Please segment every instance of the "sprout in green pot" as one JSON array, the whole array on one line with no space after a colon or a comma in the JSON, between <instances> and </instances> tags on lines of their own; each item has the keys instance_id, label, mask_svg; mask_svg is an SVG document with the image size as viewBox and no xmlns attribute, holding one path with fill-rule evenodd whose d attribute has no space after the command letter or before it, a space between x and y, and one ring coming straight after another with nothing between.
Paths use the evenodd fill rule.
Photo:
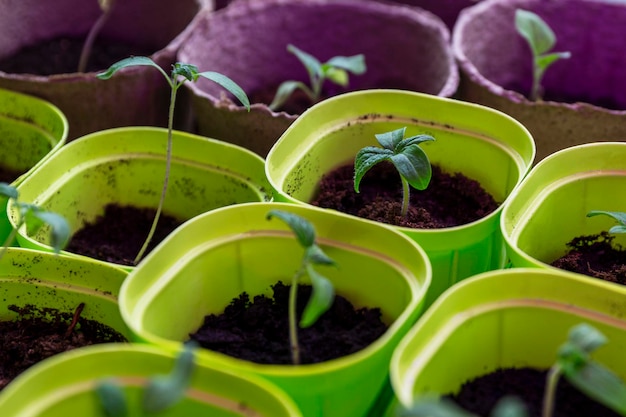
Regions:
<instances>
[{"instance_id":1,"label":"sprout in green pot","mask_svg":"<svg viewBox=\"0 0 626 417\"><path fill-rule=\"evenodd\" d=\"M174 64L170 76L157 64L151 58L138 56L124 59L112 65L107 71L97 74L97 77L104 80L111 78L116 72L124 68L136 66L151 66L157 69L166 79L171 89L168 119L168 136L167 143L165 176L160 198L152 226L144 243L134 261L135 264L139 263L146 251L154 235L163 206L167 190L170 173L172 154L172 137L174 114L176 99L176 94L178 90L186 81L195 82L201 77L211 80L231 92L249 111L250 107L249 99L239 85L225 75L215 72L208 71L204 72L199 72L197 67L193 65L179 62Z\"/></svg>"},{"instance_id":2,"label":"sprout in green pot","mask_svg":"<svg viewBox=\"0 0 626 417\"><path fill-rule=\"evenodd\" d=\"M305 219L292 213L279 210L271 210L267 216L268 220L275 216L283 221L291 228L299 243L304 248L304 252L300 267L292 278L289 296L289 307L288 305L290 347L293 364L300 364L300 349L298 341L296 318L296 305L298 285L299 280L304 274L308 274L311 280L312 292L301 318L299 326L305 328L312 326L322 314L330 308L333 302L335 293L333 285L329 280L314 269L314 265L335 265L334 261L324 253L322 249L316 244L316 234L313 225Z\"/></svg>"},{"instance_id":3,"label":"sprout in green pot","mask_svg":"<svg viewBox=\"0 0 626 417\"><path fill-rule=\"evenodd\" d=\"M59 253L66 246L69 241L71 232L67 220L59 214L43 210L38 206L34 204L21 202L18 198L19 193L15 187L0 181L0 195L9 199L18 208L19 218L16 225L12 230L0 250L0 259L4 255L6 248L12 244L16 236L18 229L26 225L29 234L36 234L44 225L48 225L50 229L50 235L51 245L54 249L55 253Z\"/></svg>"},{"instance_id":4,"label":"sprout in green pot","mask_svg":"<svg viewBox=\"0 0 626 417\"><path fill-rule=\"evenodd\" d=\"M566 59L571 57L570 52L549 52L554 46L556 42L556 36L552 30L545 21L535 13L517 8L515 18L515 25L518 32L527 42L532 52L533 60L533 82L529 98L534 101L542 99L542 87L541 82L546 70L555 62L561 59Z\"/></svg>"},{"instance_id":5,"label":"sprout in green pot","mask_svg":"<svg viewBox=\"0 0 626 417\"><path fill-rule=\"evenodd\" d=\"M121 417L154 415L173 406L183 398L186 390L189 385L194 367L195 351L198 346L194 343L187 343L177 358L171 373L164 375L157 375L149 379L143 391L141 409L136 413L129 410L129 405L123 390L114 379L107 379L100 382L95 389L105 417Z\"/></svg>"},{"instance_id":6,"label":"sprout in green pot","mask_svg":"<svg viewBox=\"0 0 626 417\"><path fill-rule=\"evenodd\" d=\"M617 221L618 224L610 228L608 232L613 234L626 233L626 213L622 212L605 211L596 210L590 211L587 215L587 217L593 217L599 215L605 215L610 217Z\"/></svg>"},{"instance_id":7,"label":"sprout in green pot","mask_svg":"<svg viewBox=\"0 0 626 417\"><path fill-rule=\"evenodd\" d=\"M362 149L357 153L354 164L354 190L358 193L361 180L366 173L374 166L384 161L390 161L397 170L401 178L403 193L401 216L405 218L408 212L410 196L410 186L418 190L423 190L427 188L432 175L432 168L426 153L418 146L423 142L436 140L431 136L423 134L405 138L406 127L375 135L378 142L382 147L368 146Z\"/></svg>"},{"instance_id":8,"label":"sprout in green pot","mask_svg":"<svg viewBox=\"0 0 626 417\"><path fill-rule=\"evenodd\" d=\"M85 72L94 42L98 35L110 16L115 4L116 0L97 0L102 13L94 23L89 32L81 50L77 72Z\"/></svg>"},{"instance_id":9,"label":"sprout in green pot","mask_svg":"<svg viewBox=\"0 0 626 417\"><path fill-rule=\"evenodd\" d=\"M570 329L568 340L558 348L556 361L548 371L545 386L541 417L552 417L554 413L557 386L561 376L565 377L570 384L588 397L621 415L626 415L626 384L613 372L590 357L591 353L608 342L606 337L594 327L584 322ZM425 398L416 402L410 409L400 410L401 417L477 417L448 400L437 400L429 398ZM523 405L518 400L504 397L489 415L493 417L524 417L528 415Z\"/></svg>"},{"instance_id":10,"label":"sprout in green pot","mask_svg":"<svg viewBox=\"0 0 626 417\"><path fill-rule=\"evenodd\" d=\"M310 79L310 86L302 82L292 80L283 82L278 88L275 96L272 102L269 106L271 110L276 110L283 105L295 90L299 89L303 91L313 104L319 102L323 84L327 80L333 83L344 87L348 85L349 79L349 72L356 75L360 75L366 72L365 57L361 54L347 57L345 56L336 56L323 63L309 53L303 51L290 43L286 49L296 56L306 69Z\"/></svg>"}]
</instances>

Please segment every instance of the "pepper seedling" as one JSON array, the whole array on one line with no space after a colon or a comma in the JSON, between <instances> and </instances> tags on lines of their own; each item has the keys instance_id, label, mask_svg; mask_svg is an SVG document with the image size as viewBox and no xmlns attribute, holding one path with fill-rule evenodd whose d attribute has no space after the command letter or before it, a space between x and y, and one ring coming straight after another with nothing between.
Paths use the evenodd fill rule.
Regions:
<instances>
[{"instance_id":1,"label":"pepper seedling","mask_svg":"<svg viewBox=\"0 0 626 417\"><path fill-rule=\"evenodd\" d=\"M105 416L110 417L146 416L163 411L173 406L182 399L190 382L195 365L195 352L197 345L193 343L187 343L177 358L172 371L168 374L154 376L149 379L143 390L141 409L136 413L131 413L128 401L122 388L114 379L106 379L99 382L96 387L95 391Z\"/></svg>"},{"instance_id":2,"label":"pepper seedling","mask_svg":"<svg viewBox=\"0 0 626 417\"><path fill-rule=\"evenodd\" d=\"M199 72L197 66L179 62L174 64L170 76L157 64L151 58L138 56L124 59L112 65L107 71L97 74L97 78L105 80L111 78L116 72L124 68L136 66L151 66L157 69L166 79L171 89L168 119L168 133L167 142L165 176L160 198L154 219L151 228L145 241L134 261L135 266L141 260L150 243L155 232L164 203L169 180L172 156L173 134L173 124L177 90L187 81L195 82L201 77L205 78L223 87L231 93L250 111L250 103L247 96L241 87L225 75L213 71Z\"/></svg>"},{"instance_id":3,"label":"pepper seedling","mask_svg":"<svg viewBox=\"0 0 626 417\"><path fill-rule=\"evenodd\" d=\"M567 341L559 347L556 360L547 373L542 409L542 417L553 417L557 386L561 376L565 377L571 385L592 399L621 415L626 417L626 385L616 374L591 358L591 353L608 342L606 337L594 327L584 322L570 329ZM416 402L411 408L401 411L403 417L476 417L476 416L447 401L425 398ZM495 409L490 415L494 417L522 417L526 416L524 408L508 399L508 403L498 404L502 407L497 415Z\"/></svg>"},{"instance_id":4,"label":"pepper seedling","mask_svg":"<svg viewBox=\"0 0 626 417\"><path fill-rule=\"evenodd\" d=\"M286 49L296 56L306 69L310 80L310 85L297 81L292 80L281 83L272 102L269 106L270 109L276 110L282 106L295 90L300 89L305 93L312 103L317 103L320 99L323 84L326 80L346 88L349 82L349 73L360 75L366 72L365 56L362 54L346 57L347 56L337 56L330 59L326 62L322 63L315 57L291 44L289 44Z\"/></svg>"},{"instance_id":5,"label":"pepper seedling","mask_svg":"<svg viewBox=\"0 0 626 417\"><path fill-rule=\"evenodd\" d=\"M77 72L85 72L94 42L98 35L110 16L116 0L98 0L99 6L102 12L91 28L87 36L82 48L79 60L78 68Z\"/></svg>"},{"instance_id":6,"label":"pepper seedling","mask_svg":"<svg viewBox=\"0 0 626 417\"><path fill-rule=\"evenodd\" d=\"M552 30L544 20L535 13L517 8L515 16L515 24L517 32L526 40L532 52L533 60L533 81L529 98L534 101L540 100L542 96L542 80L546 70L554 63L561 59L567 59L571 57L571 52L550 52L556 42L556 36Z\"/></svg>"},{"instance_id":7,"label":"pepper seedling","mask_svg":"<svg viewBox=\"0 0 626 417\"><path fill-rule=\"evenodd\" d=\"M304 249L300 267L292 278L290 290L288 312L290 346L293 365L300 365L300 349L298 339L298 333L296 321L297 295L298 283L306 273L310 277L312 288L312 293L306 305L299 323L300 328L306 328L312 326L324 312L330 308L334 300L335 293L333 285L329 280L314 269L314 265L337 265L316 243L316 233L312 224L307 220L295 214L279 210L271 210L267 215L268 221L275 216L287 224L293 232L299 243Z\"/></svg>"},{"instance_id":8,"label":"pepper seedling","mask_svg":"<svg viewBox=\"0 0 626 417\"><path fill-rule=\"evenodd\" d=\"M423 190L427 188L432 176L432 169L429 159L419 145L424 142L436 140L431 136L423 134L405 138L406 127L379 134L374 134L381 147L369 146L362 149L357 153L354 164L354 189L358 194L362 177L374 166L384 161L390 161L396 168L401 178L403 194L401 216L405 218L408 212L410 196L410 186L418 190Z\"/></svg>"},{"instance_id":9,"label":"pepper seedling","mask_svg":"<svg viewBox=\"0 0 626 417\"><path fill-rule=\"evenodd\" d=\"M592 217L600 215L604 215L608 216L612 218L618 222L618 224L611 227L608 232L614 234L626 233L626 213L621 212L594 210L595 211L590 211L587 215L587 217Z\"/></svg>"},{"instance_id":10,"label":"pepper seedling","mask_svg":"<svg viewBox=\"0 0 626 417\"><path fill-rule=\"evenodd\" d=\"M58 254L66 246L69 241L71 232L67 220L59 214L44 210L34 204L21 202L18 198L19 194L17 189L9 184L0 181L0 196L4 197L13 202L13 203L18 210L19 218L16 225L11 231L4 243L0 251L0 260L8 248L13 242L19 229L25 224L29 235L37 233L44 225L48 225L50 229L50 242L54 252Z\"/></svg>"}]
</instances>

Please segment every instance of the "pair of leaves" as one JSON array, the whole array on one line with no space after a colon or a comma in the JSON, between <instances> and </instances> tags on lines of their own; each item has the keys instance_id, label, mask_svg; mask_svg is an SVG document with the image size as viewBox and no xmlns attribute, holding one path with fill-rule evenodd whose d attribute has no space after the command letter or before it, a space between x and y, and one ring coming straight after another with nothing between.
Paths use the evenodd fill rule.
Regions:
<instances>
[{"instance_id":1,"label":"pair of leaves","mask_svg":"<svg viewBox=\"0 0 626 417\"><path fill-rule=\"evenodd\" d=\"M593 217L599 215L605 215L610 217L617 221L619 224L614 226L609 229L609 233L617 234L622 233L626 233L626 213L622 212L606 211L595 210L591 211L587 214L587 217Z\"/></svg>"},{"instance_id":2,"label":"pair of leaves","mask_svg":"<svg viewBox=\"0 0 626 417\"><path fill-rule=\"evenodd\" d=\"M334 288L330 280L325 277L314 269L313 265L335 265L335 262L329 257L323 251L315 242L316 238L315 230L312 224L307 220L293 213L280 210L272 210L268 213L267 218L277 217L288 225L295 235L298 242L305 250L303 257L303 261L304 267L311 281L312 287L312 293L310 298L307 303L300 321L300 327L304 328L312 326L316 322L320 316L330 308L334 300L335 293Z\"/></svg>"},{"instance_id":3,"label":"pair of leaves","mask_svg":"<svg viewBox=\"0 0 626 417\"><path fill-rule=\"evenodd\" d=\"M349 73L360 75L366 72L365 57L361 54L347 57L345 56L337 56L330 59L326 63L321 63L317 58L293 45L289 44L286 49L295 55L305 68L309 76L310 82L310 86L298 81L286 81L281 83L272 102L269 106L273 111L280 108L295 90L300 89L305 92L312 102L318 102L320 97L322 86L326 79L340 86L347 86L349 81Z\"/></svg>"},{"instance_id":4,"label":"pair of leaves","mask_svg":"<svg viewBox=\"0 0 626 417\"><path fill-rule=\"evenodd\" d=\"M359 193L360 183L364 175L373 167L383 161L391 161L402 177L414 188L418 190L426 190L432 175L432 169L428 157L419 146L423 142L436 140L430 135L420 135L404 138L406 127L387 132L374 135L382 147L369 146L362 149L357 153L354 165L355 172L354 177L354 190Z\"/></svg>"}]
</instances>

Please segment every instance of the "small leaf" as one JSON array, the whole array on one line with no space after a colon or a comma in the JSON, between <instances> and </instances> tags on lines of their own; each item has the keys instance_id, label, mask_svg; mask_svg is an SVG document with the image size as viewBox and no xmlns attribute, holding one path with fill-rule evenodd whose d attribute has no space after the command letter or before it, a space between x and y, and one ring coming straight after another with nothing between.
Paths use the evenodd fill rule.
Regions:
<instances>
[{"instance_id":1,"label":"small leaf","mask_svg":"<svg viewBox=\"0 0 626 417\"><path fill-rule=\"evenodd\" d=\"M520 9L516 9L515 22L516 28L519 34L526 39L533 52L534 57L549 51L554 46L556 39L554 32L552 30L543 19L536 14L532 12Z\"/></svg>"},{"instance_id":2,"label":"small leaf","mask_svg":"<svg viewBox=\"0 0 626 417\"><path fill-rule=\"evenodd\" d=\"M149 380L144 392L142 403L144 410L152 413L162 411L170 407L182 399L190 382L194 367L196 344L186 344L176 360L171 374L155 376Z\"/></svg>"},{"instance_id":3,"label":"small leaf","mask_svg":"<svg viewBox=\"0 0 626 417\"><path fill-rule=\"evenodd\" d=\"M542 73L552 64L557 61L561 59L567 59L571 57L571 53L567 52L556 52L554 53L546 54L538 56L535 60L535 64Z\"/></svg>"},{"instance_id":4,"label":"small leaf","mask_svg":"<svg viewBox=\"0 0 626 417\"><path fill-rule=\"evenodd\" d=\"M335 265L335 261L331 259L328 255L327 256L317 244L313 244L307 248L305 254L305 259L310 262L314 264L325 265Z\"/></svg>"},{"instance_id":5,"label":"small leaf","mask_svg":"<svg viewBox=\"0 0 626 417\"><path fill-rule=\"evenodd\" d=\"M400 417L477 417L477 416L463 409L453 402L446 399L420 399L413 404L409 409L404 409L399 413Z\"/></svg>"},{"instance_id":6,"label":"small leaf","mask_svg":"<svg viewBox=\"0 0 626 417\"><path fill-rule=\"evenodd\" d=\"M590 353L607 343L607 339L602 333L592 326L586 323L582 323L570 329L568 341L586 353Z\"/></svg>"},{"instance_id":7,"label":"small leaf","mask_svg":"<svg viewBox=\"0 0 626 417\"><path fill-rule=\"evenodd\" d=\"M197 66L178 62L173 65L172 74L174 76L180 76L184 77L188 81L194 82L198 79L199 75Z\"/></svg>"},{"instance_id":8,"label":"small leaf","mask_svg":"<svg viewBox=\"0 0 626 417\"><path fill-rule=\"evenodd\" d=\"M17 187L12 186L9 184L4 182L0 182L0 196L4 196L4 197L16 200L18 199L18 192L16 188Z\"/></svg>"},{"instance_id":9,"label":"small leaf","mask_svg":"<svg viewBox=\"0 0 626 417\"><path fill-rule=\"evenodd\" d=\"M363 54L359 54L352 56L347 57L345 56L337 56L330 59L327 63L328 65L348 71L356 75L361 75L365 73L367 69L365 62L365 58Z\"/></svg>"},{"instance_id":10,"label":"small leaf","mask_svg":"<svg viewBox=\"0 0 626 417\"><path fill-rule=\"evenodd\" d=\"M611 227L608 232L612 234L617 234L626 233L626 226L621 225L618 225Z\"/></svg>"},{"instance_id":11,"label":"small leaf","mask_svg":"<svg viewBox=\"0 0 626 417\"><path fill-rule=\"evenodd\" d=\"M44 211L34 211L33 214L40 220L50 226L50 241L55 253L59 253L63 249L64 249L69 241L71 233L70 227L66 219L62 216L56 213Z\"/></svg>"},{"instance_id":12,"label":"small leaf","mask_svg":"<svg viewBox=\"0 0 626 417\"><path fill-rule=\"evenodd\" d=\"M511 396L505 396L496 403L490 414L490 417L527 417L528 413L527 409L525 405L519 398Z\"/></svg>"},{"instance_id":13,"label":"small leaf","mask_svg":"<svg viewBox=\"0 0 626 417\"><path fill-rule=\"evenodd\" d=\"M151 66L156 68L163 73L164 73L163 69L159 66L151 59L147 57L141 56L136 56L123 59L117 62L112 65L104 72L100 73L96 75L97 78L105 80L110 78L118 71L124 68L135 66ZM165 76L169 79L166 73Z\"/></svg>"},{"instance_id":14,"label":"small leaf","mask_svg":"<svg viewBox=\"0 0 626 417\"><path fill-rule=\"evenodd\" d=\"M125 417L129 416L128 406L123 389L111 380L102 380L95 388L95 392L99 400L106 417Z\"/></svg>"},{"instance_id":15,"label":"small leaf","mask_svg":"<svg viewBox=\"0 0 626 417\"><path fill-rule=\"evenodd\" d=\"M322 72L322 65L319 60L312 55L296 47L295 45L290 44L287 46L287 50L295 55L300 61L307 70L308 74L311 79L321 76Z\"/></svg>"},{"instance_id":16,"label":"small leaf","mask_svg":"<svg viewBox=\"0 0 626 417\"><path fill-rule=\"evenodd\" d=\"M626 226L626 213L621 212L609 211L605 211L593 210L595 211L590 211L587 215L587 217L592 217L600 215L605 215L610 217L617 221L621 226ZM621 233L619 232L610 232L613 233Z\"/></svg>"},{"instance_id":17,"label":"small leaf","mask_svg":"<svg viewBox=\"0 0 626 417\"><path fill-rule=\"evenodd\" d=\"M390 159L393 155L393 151L377 147L370 146L362 149L358 152L355 158L354 167L355 171L354 176L354 189L358 194L360 183L363 177L372 167L381 162Z\"/></svg>"},{"instance_id":18,"label":"small leaf","mask_svg":"<svg viewBox=\"0 0 626 417\"><path fill-rule=\"evenodd\" d=\"M413 145L418 145L424 142L431 141L435 141L435 138L429 135L417 135L405 139L400 142L394 149L396 153L402 152L406 147Z\"/></svg>"},{"instance_id":19,"label":"small leaf","mask_svg":"<svg viewBox=\"0 0 626 417\"><path fill-rule=\"evenodd\" d=\"M271 210L266 217L269 221L273 217L277 217L288 225L295 235L301 246L308 248L315 244L315 231L313 225L307 220L302 217L292 213L280 210Z\"/></svg>"},{"instance_id":20,"label":"small leaf","mask_svg":"<svg viewBox=\"0 0 626 417\"><path fill-rule=\"evenodd\" d=\"M322 66L322 70L326 78L332 82L343 87L347 86L349 81L349 77L346 71L342 69L330 67L326 67L326 63Z\"/></svg>"},{"instance_id":21,"label":"small leaf","mask_svg":"<svg viewBox=\"0 0 626 417\"><path fill-rule=\"evenodd\" d=\"M626 415L626 386L622 380L612 372L601 365L594 362L590 361L576 372L568 372L564 370L564 375L571 384L591 398L616 412L621 415Z\"/></svg>"},{"instance_id":22,"label":"small leaf","mask_svg":"<svg viewBox=\"0 0 626 417\"><path fill-rule=\"evenodd\" d=\"M307 265L307 272L311 280L312 288L312 293L304 310L299 324L301 328L306 328L312 326L318 319L322 315L331 307L334 300L335 293L332 283L326 278L317 272L311 265Z\"/></svg>"},{"instance_id":23,"label":"small leaf","mask_svg":"<svg viewBox=\"0 0 626 417\"><path fill-rule=\"evenodd\" d=\"M282 83L281 83L276 92L276 94L272 102L269 106L270 109L275 110L279 108L286 102L289 97L295 90L299 88L306 92L307 90L306 86L302 82L294 81L287 81Z\"/></svg>"},{"instance_id":24,"label":"small leaf","mask_svg":"<svg viewBox=\"0 0 626 417\"><path fill-rule=\"evenodd\" d=\"M35 213L40 210L38 206L28 203L20 203L16 205L19 207L20 215L23 218L26 225L26 230L28 235L33 235L37 233L41 228L44 224L44 221L39 218Z\"/></svg>"},{"instance_id":25,"label":"small leaf","mask_svg":"<svg viewBox=\"0 0 626 417\"><path fill-rule=\"evenodd\" d=\"M399 143L403 140L406 129L406 127L405 127L391 131L379 134L375 134L375 136L380 145L389 150L394 151Z\"/></svg>"},{"instance_id":26,"label":"small leaf","mask_svg":"<svg viewBox=\"0 0 626 417\"><path fill-rule=\"evenodd\" d=\"M421 148L418 145L414 144L404 149L402 153L394 155L390 158L392 162L398 171L412 187L418 190L423 190L427 188L432 176L432 168L427 156Z\"/></svg>"},{"instance_id":27,"label":"small leaf","mask_svg":"<svg viewBox=\"0 0 626 417\"><path fill-rule=\"evenodd\" d=\"M215 72L208 71L197 74L216 83L234 95L244 106L248 110L250 110L250 103L248 98L246 94L242 88L236 83L228 77L222 74Z\"/></svg>"}]
</instances>

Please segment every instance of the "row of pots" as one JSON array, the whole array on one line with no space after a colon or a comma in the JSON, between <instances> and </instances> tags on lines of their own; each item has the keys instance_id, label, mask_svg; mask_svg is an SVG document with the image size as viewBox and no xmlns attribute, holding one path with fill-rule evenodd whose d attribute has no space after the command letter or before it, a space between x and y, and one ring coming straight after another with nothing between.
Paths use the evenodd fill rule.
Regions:
<instances>
[{"instance_id":1,"label":"row of pots","mask_svg":"<svg viewBox=\"0 0 626 417\"><path fill-rule=\"evenodd\" d=\"M131 339L162 347L165 363L170 363L182 340L206 313L221 311L231 298L244 290L259 294L289 267L275 260L275 253L293 253L294 245L282 229L265 221L265 214L279 203L265 203L271 190L275 200L296 203L280 206L313 219L323 241L345 266L332 277L340 292L350 293L358 305L380 305L389 324L394 323L386 335L360 353L323 364L294 368L258 366L205 350L198 354L199 364L271 380L294 399L304 416L366 415L381 394L384 407L390 356L402 337L412 328L422 311L450 286L454 287L429 310L430 315L448 307L446 300L474 283L455 283L478 273L504 267L506 241L513 266L527 266L522 260L537 257L532 266L547 267L544 252L534 252L537 240L529 233L547 233L546 225L562 219L564 226L555 227L554 244L564 227L584 223L575 218L591 209L619 209L618 205L598 207L607 197L606 189L620 181L622 143L593 144L569 149L546 158L531 171L535 145L527 130L515 120L499 112L476 105L414 93L385 90L345 94L317 104L295 121L271 150L266 161L251 152L232 145L180 132L175 136L174 181L178 174L198 192L175 191L166 207L189 219L127 276L119 266L102 264L122 277L118 326L128 326ZM436 231L393 229L376 223L307 206L317 180L330 169L351 159L357 149L372 143L374 133L400 126L437 136L437 141L424 146L432 161L451 171L461 171L475 178L502 203L496 212L468 225ZM86 136L60 148L17 184L22 197L75 220L75 227L102 208L102 201L121 196L130 203L143 204L160 184L158 166L163 164L163 151L166 133L158 128L108 130ZM22 230L18 243L39 250L15 249L7 253L6 265L37 264L31 259L21 263L10 257L43 257L55 262L89 263L93 261L67 254L58 259L40 250L50 250L43 236L29 236ZM568 289L576 279L592 287L591 281L552 271L515 270L490 273L497 286L506 282L551 279ZM199 191L216 185L220 176L229 176L234 202L258 201L200 213L225 204L203 200L195 206L188 196L223 194L223 184L209 194ZM0 403L14 404L20 390L41 378L35 368L0 396ZM207 271L218 271L224 282L206 279ZM44 409L61 396L48 392ZM21 272L19 277L28 276L47 281L47 276ZM66 367L61 357L47 367ZM392 369L392 382L399 393L398 377ZM359 392L364 401L355 401L350 393ZM614 284L598 286L619 293ZM581 190L594 199L580 199ZM620 318L621 309L615 308L611 314ZM398 395L404 402L409 397L404 392ZM9 204L9 218L16 217ZM83 386L82 396L92 385ZM304 378L313 375L317 383Z\"/></svg>"}]
</instances>

